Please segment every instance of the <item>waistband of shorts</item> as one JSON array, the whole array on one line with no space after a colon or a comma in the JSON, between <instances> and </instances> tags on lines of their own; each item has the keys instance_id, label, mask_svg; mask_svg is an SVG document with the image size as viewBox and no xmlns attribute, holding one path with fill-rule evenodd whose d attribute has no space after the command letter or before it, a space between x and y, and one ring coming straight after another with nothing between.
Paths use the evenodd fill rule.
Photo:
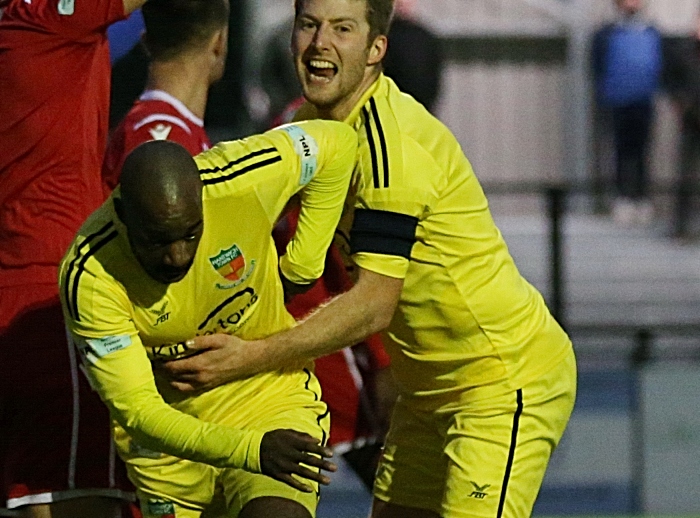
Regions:
<instances>
[{"instance_id":1,"label":"waistband of shorts","mask_svg":"<svg viewBox=\"0 0 700 518\"><path fill-rule=\"evenodd\" d=\"M451 392L434 396L421 396L402 395L403 402L418 412L434 413L450 413L463 407L483 400L502 396L520 389L544 376L561 364L575 352L570 341L568 347L564 347L559 353L542 365L541 369L531 372L527 377L520 379L512 379L506 378L493 383L460 389L456 389Z\"/></svg>"}]
</instances>

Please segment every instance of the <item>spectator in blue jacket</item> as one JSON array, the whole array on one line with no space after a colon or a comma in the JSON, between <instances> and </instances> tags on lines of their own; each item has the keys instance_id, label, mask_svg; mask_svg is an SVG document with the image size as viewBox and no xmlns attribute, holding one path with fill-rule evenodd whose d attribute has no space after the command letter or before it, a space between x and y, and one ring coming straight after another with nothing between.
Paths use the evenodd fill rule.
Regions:
<instances>
[{"instance_id":1,"label":"spectator in blue jacket","mask_svg":"<svg viewBox=\"0 0 700 518\"><path fill-rule=\"evenodd\" d=\"M649 182L647 166L647 153L653 116L653 99L659 87L662 64L662 46L660 32L642 17L643 0L614 0L618 11L618 19L602 27L595 34L592 53L596 95L598 107L609 111L612 119L616 158L615 199L612 212L615 220L622 224L649 223L653 217L653 209L648 192Z\"/></svg>"}]
</instances>

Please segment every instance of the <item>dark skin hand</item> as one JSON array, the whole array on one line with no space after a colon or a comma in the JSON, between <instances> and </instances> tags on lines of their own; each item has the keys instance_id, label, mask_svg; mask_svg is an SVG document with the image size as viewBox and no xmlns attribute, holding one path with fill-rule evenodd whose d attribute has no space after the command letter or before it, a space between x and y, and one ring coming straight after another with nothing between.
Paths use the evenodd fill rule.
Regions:
<instances>
[{"instance_id":1,"label":"dark skin hand","mask_svg":"<svg viewBox=\"0 0 700 518\"><path fill-rule=\"evenodd\" d=\"M323 470L333 472L337 471L337 466L326 459L333 456L332 450L319 444L319 440L307 434L285 429L280 429L265 433L261 442L260 453L261 470L263 474L287 484L300 491L308 493L313 491L312 487L294 478L292 474L305 479L314 481L324 485L330 484L330 478L320 472Z\"/></svg>"}]
</instances>

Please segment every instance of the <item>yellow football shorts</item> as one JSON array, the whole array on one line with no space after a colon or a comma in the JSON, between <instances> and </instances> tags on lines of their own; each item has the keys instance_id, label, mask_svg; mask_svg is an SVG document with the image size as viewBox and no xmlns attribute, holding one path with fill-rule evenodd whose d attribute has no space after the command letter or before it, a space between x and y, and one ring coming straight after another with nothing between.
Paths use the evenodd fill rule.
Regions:
<instances>
[{"instance_id":1,"label":"yellow football shorts","mask_svg":"<svg viewBox=\"0 0 700 518\"><path fill-rule=\"evenodd\" d=\"M400 401L396 404L383 456L378 469L374 492L376 498L396 505L431 510L445 518L518 518L530 516L550 457L563 434L574 405L576 390L576 361L572 350L565 359L539 379L514 392L475 402L448 415L416 412Z\"/></svg>"},{"instance_id":2,"label":"yellow football shorts","mask_svg":"<svg viewBox=\"0 0 700 518\"><path fill-rule=\"evenodd\" d=\"M304 480L315 489L313 493L303 493L281 482L260 474L255 474L239 469L215 467L145 450L138 446L118 427L115 436L120 454L126 463L129 477L136 487L144 518L204 518L210 515L212 502L217 509L215 516L236 517L248 502L260 497L280 497L300 503L314 516L319 497L318 484ZM330 427L330 419L326 405L320 399L321 390L316 377L308 371L300 374L298 388L263 404L244 402L233 412L228 412L215 422L239 428L252 427L259 430L291 429L311 435L326 444ZM210 408L216 404L206 400L199 404L205 404ZM222 409L229 406L226 402L221 402Z\"/></svg>"}]
</instances>

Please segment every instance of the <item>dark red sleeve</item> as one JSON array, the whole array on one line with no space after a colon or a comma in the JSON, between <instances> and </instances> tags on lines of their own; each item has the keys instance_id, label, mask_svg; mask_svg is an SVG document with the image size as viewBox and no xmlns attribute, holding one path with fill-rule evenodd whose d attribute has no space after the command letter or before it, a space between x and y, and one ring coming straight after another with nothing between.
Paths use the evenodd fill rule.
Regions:
<instances>
[{"instance_id":1,"label":"dark red sleeve","mask_svg":"<svg viewBox=\"0 0 700 518\"><path fill-rule=\"evenodd\" d=\"M335 295L346 292L354 285L348 273L340 251L333 242L328 251L326 258L324 274L323 275L326 280L326 283L330 292Z\"/></svg>"},{"instance_id":2,"label":"dark red sleeve","mask_svg":"<svg viewBox=\"0 0 700 518\"><path fill-rule=\"evenodd\" d=\"M391 365L391 360L384 347L380 334L374 334L366 338L364 342L367 346L370 353L373 365L376 370L387 368Z\"/></svg>"},{"instance_id":3,"label":"dark red sleeve","mask_svg":"<svg viewBox=\"0 0 700 518\"><path fill-rule=\"evenodd\" d=\"M12 14L24 20L29 25L38 26L71 40L82 40L97 35L102 37L109 25L126 17L124 10L123 0L38 0L28 3L23 0L10 0L11 5L7 8L12 10Z\"/></svg>"},{"instance_id":4,"label":"dark red sleeve","mask_svg":"<svg viewBox=\"0 0 700 518\"><path fill-rule=\"evenodd\" d=\"M124 122L122 122L114 131L110 137L102 167L102 185L105 198L109 196L119 182L120 171L125 157L125 141Z\"/></svg>"}]
</instances>

